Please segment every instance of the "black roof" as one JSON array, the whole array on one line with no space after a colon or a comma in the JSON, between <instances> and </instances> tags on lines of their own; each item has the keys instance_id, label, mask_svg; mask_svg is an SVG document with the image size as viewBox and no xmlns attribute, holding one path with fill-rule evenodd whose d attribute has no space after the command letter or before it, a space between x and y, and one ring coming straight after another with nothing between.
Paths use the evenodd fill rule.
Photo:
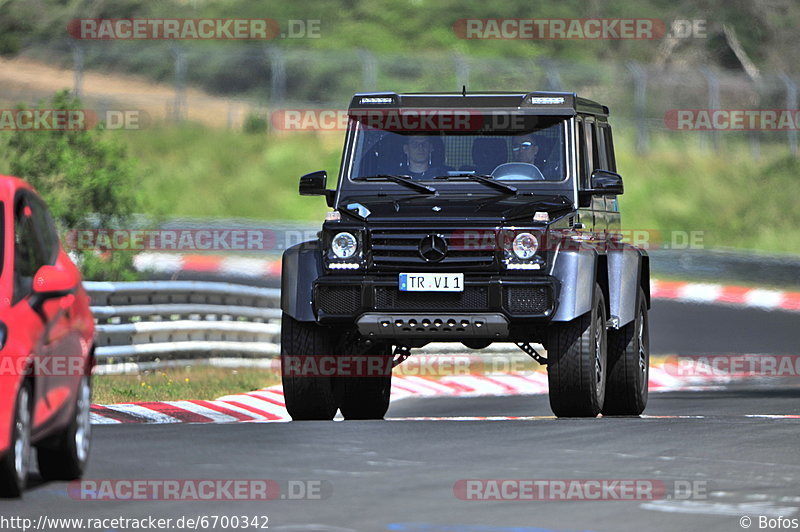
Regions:
<instances>
[{"instance_id":1,"label":"black roof","mask_svg":"<svg viewBox=\"0 0 800 532\"><path fill-rule=\"evenodd\" d=\"M350 103L350 109L402 108L475 109L498 110L511 110L536 114L559 115L572 115L583 113L608 116L609 112L607 107L594 101L577 96L574 92L537 91L535 92L476 92L408 93L380 92L356 93Z\"/></svg>"}]
</instances>

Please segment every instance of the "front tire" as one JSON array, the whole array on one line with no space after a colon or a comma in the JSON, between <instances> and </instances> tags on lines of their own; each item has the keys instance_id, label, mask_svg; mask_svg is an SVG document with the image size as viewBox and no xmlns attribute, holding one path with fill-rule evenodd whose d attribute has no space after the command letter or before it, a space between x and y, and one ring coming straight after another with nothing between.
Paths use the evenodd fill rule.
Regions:
<instances>
[{"instance_id":1,"label":"front tire","mask_svg":"<svg viewBox=\"0 0 800 532\"><path fill-rule=\"evenodd\" d=\"M37 457L40 474L45 480L74 480L81 477L88 461L91 437L90 409L91 405L91 376L83 376L80 382L73 417L69 425L63 433L56 439L55 446L42 446L37 449Z\"/></svg>"},{"instance_id":2,"label":"front tire","mask_svg":"<svg viewBox=\"0 0 800 532\"><path fill-rule=\"evenodd\" d=\"M314 322L300 322L284 313L282 317L281 332L281 370L284 396L287 409L293 420L332 420L338 408L333 389L333 377L318 373L319 362L329 362L334 355L335 335L328 329L321 326ZM308 362L312 363L312 371L307 371Z\"/></svg>"},{"instance_id":3,"label":"front tire","mask_svg":"<svg viewBox=\"0 0 800 532\"><path fill-rule=\"evenodd\" d=\"M557 417L594 417L602 411L605 395L607 362L606 307L601 287L596 284L594 288L593 307L591 311L569 322L551 324L548 336L548 365L549 399L552 410Z\"/></svg>"},{"instance_id":4,"label":"front tire","mask_svg":"<svg viewBox=\"0 0 800 532\"><path fill-rule=\"evenodd\" d=\"M368 376L342 376L337 378L336 384L342 415L348 420L372 420L383 419L389 407L392 371L392 351L390 345L380 345L369 349L366 354L353 356L365 359L368 372Z\"/></svg>"},{"instance_id":5,"label":"front tire","mask_svg":"<svg viewBox=\"0 0 800 532\"><path fill-rule=\"evenodd\" d=\"M649 364L649 327L646 297L641 287L638 292L636 307L636 318L618 330L609 331L608 346L608 360L609 366L606 396L602 412L604 415L639 416L646 407L648 396Z\"/></svg>"},{"instance_id":6,"label":"front tire","mask_svg":"<svg viewBox=\"0 0 800 532\"><path fill-rule=\"evenodd\" d=\"M26 486L30 462L31 444L32 411L31 398L31 384L26 381L21 386L18 392L15 404L14 420L11 429L11 441L6 454L0 462L0 496L9 498L21 496Z\"/></svg>"}]
</instances>

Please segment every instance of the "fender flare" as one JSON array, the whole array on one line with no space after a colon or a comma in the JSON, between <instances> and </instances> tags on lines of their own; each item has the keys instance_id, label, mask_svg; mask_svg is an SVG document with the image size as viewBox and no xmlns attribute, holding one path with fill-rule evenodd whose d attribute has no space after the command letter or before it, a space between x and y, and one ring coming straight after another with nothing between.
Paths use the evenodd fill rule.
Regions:
<instances>
[{"instance_id":1,"label":"fender flare","mask_svg":"<svg viewBox=\"0 0 800 532\"><path fill-rule=\"evenodd\" d=\"M644 289L647 303L649 309L649 258L645 251L627 244L623 244L608 252L607 256L610 317L613 321L615 328L621 328L635 319L638 292L640 287Z\"/></svg>"},{"instance_id":2,"label":"fender flare","mask_svg":"<svg viewBox=\"0 0 800 532\"><path fill-rule=\"evenodd\" d=\"M296 320L304 322L316 321L316 317L313 307L313 295L314 281L323 274L322 250L319 241L307 241L288 248L284 253L282 259L281 292L281 308L283 312Z\"/></svg>"},{"instance_id":3,"label":"fender flare","mask_svg":"<svg viewBox=\"0 0 800 532\"><path fill-rule=\"evenodd\" d=\"M580 247L579 249L559 250L556 255L552 275L558 279L560 284L557 309L551 320L555 322L565 322L570 321L592 310L594 291L597 275L598 252L590 247Z\"/></svg>"}]
</instances>

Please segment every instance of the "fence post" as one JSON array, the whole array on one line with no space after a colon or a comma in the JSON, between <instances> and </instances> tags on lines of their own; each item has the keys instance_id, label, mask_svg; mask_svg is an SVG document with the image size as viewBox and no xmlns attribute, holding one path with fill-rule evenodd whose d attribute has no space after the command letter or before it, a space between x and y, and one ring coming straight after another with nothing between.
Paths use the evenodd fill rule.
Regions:
<instances>
[{"instance_id":1,"label":"fence post","mask_svg":"<svg viewBox=\"0 0 800 532\"><path fill-rule=\"evenodd\" d=\"M375 56L370 52L360 48L357 53L362 65L362 85L361 90L366 91L373 91L377 89L377 62Z\"/></svg>"},{"instance_id":2,"label":"fence post","mask_svg":"<svg viewBox=\"0 0 800 532\"><path fill-rule=\"evenodd\" d=\"M779 76L786 88L786 109L793 110L797 109L798 101L798 89L797 85L792 78L788 76L785 72L780 72ZM796 157L798 153L798 141L797 130L789 129L787 133L790 152Z\"/></svg>"},{"instance_id":3,"label":"fence post","mask_svg":"<svg viewBox=\"0 0 800 532\"><path fill-rule=\"evenodd\" d=\"M286 81L286 74L285 55L283 50L275 46L266 46L265 52L270 61L270 90L269 103L273 108L281 105L285 97Z\"/></svg>"},{"instance_id":4,"label":"fence post","mask_svg":"<svg viewBox=\"0 0 800 532\"><path fill-rule=\"evenodd\" d=\"M84 66L84 51L80 44L70 40L70 47L72 48L73 56L74 86L74 94L76 98L80 98L82 90L82 78Z\"/></svg>"},{"instance_id":5,"label":"fence post","mask_svg":"<svg viewBox=\"0 0 800 532\"><path fill-rule=\"evenodd\" d=\"M461 53L453 53L453 59L455 67L456 81L456 90L460 92L465 85L469 89L470 68L466 59Z\"/></svg>"},{"instance_id":6,"label":"fence post","mask_svg":"<svg viewBox=\"0 0 800 532\"><path fill-rule=\"evenodd\" d=\"M648 148L648 134L646 118L646 100L647 72L642 66L632 60L626 63L627 69L631 72L634 84L634 108L636 128L636 149L638 153L645 153Z\"/></svg>"},{"instance_id":7,"label":"fence post","mask_svg":"<svg viewBox=\"0 0 800 532\"><path fill-rule=\"evenodd\" d=\"M177 45L173 45L170 49L175 61L174 74L175 99L174 104L174 121L179 122L183 120L186 109L186 67L185 54L182 48Z\"/></svg>"},{"instance_id":8,"label":"fence post","mask_svg":"<svg viewBox=\"0 0 800 532\"><path fill-rule=\"evenodd\" d=\"M706 67L702 67L700 70L707 82L708 90L708 110L719 109L720 92L719 81L718 76L710 69ZM712 140L712 144L715 151L719 151L719 139L718 132L712 130L710 135Z\"/></svg>"}]
</instances>

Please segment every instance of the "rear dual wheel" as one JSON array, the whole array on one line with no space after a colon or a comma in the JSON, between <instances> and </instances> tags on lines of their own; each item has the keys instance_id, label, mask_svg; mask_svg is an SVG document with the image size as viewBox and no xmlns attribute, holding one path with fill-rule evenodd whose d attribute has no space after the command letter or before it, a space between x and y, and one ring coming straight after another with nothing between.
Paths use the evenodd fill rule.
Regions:
<instances>
[{"instance_id":1,"label":"rear dual wheel","mask_svg":"<svg viewBox=\"0 0 800 532\"><path fill-rule=\"evenodd\" d=\"M619 329L609 331L608 340L608 373L605 400L602 410L603 415L638 416L643 412L647 404L649 372L649 329L647 303L644 291L640 288L638 292L635 319Z\"/></svg>"}]
</instances>

